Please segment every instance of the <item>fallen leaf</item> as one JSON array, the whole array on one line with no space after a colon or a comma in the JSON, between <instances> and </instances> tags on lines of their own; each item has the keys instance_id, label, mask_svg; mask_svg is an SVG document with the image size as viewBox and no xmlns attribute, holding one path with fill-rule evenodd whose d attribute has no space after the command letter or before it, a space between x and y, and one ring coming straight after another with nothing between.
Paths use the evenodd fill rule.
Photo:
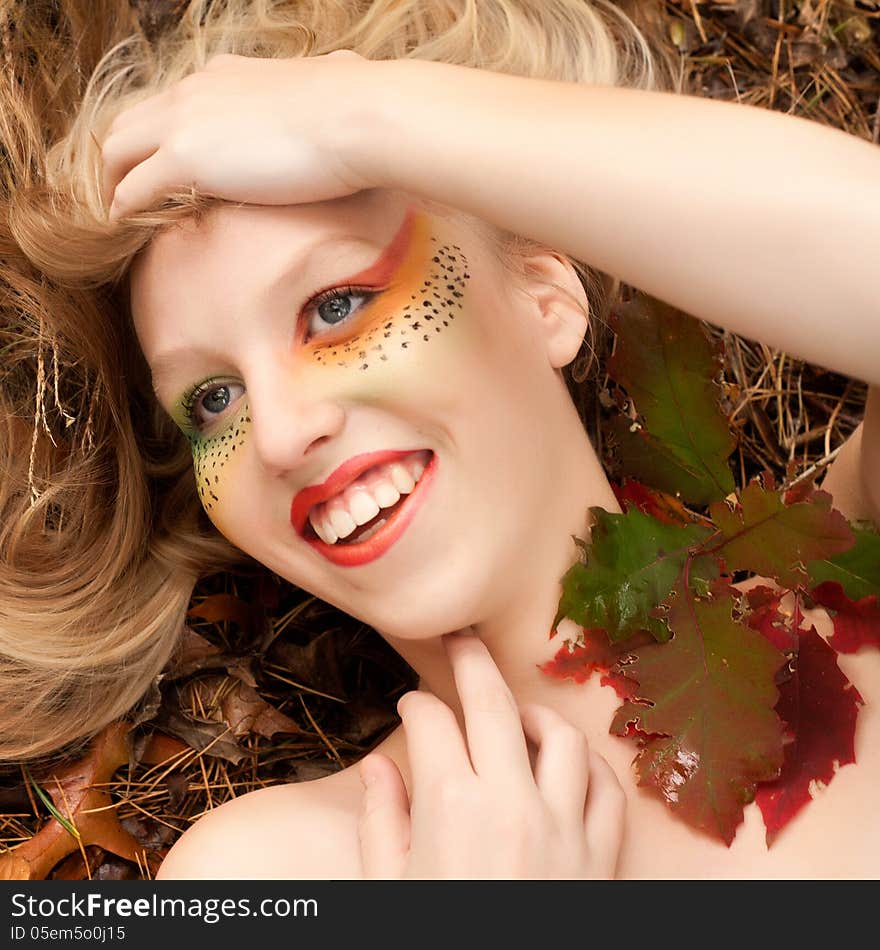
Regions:
<instances>
[{"instance_id":1,"label":"fallen leaf","mask_svg":"<svg viewBox=\"0 0 880 950\"><path fill-rule=\"evenodd\" d=\"M251 751L243 748L235 739L228 724L224 722L209 720L194 716L180 709L164 708L157 720L157 725L181 739L191 748L202 753L224 759L234 764L254 755Z\"/></svg>"},{"instance_id":2,"label":"fallen leaf","mask_svg":"<svg viewBox=\"0 0 880 950\"><path fill-rule=\"evenodd\" d=\"M61 770L42 776L41 787L51 798L57 810L72 822L79 833L83 847L96 846L135 863L141 851L135 839L121 827L110 796L101 786L109 782L116 770L129 761L129 750L125 739L129 728L127 723L115 722L108 726L93 740L85 757ZM44 880L58 862L79 848L79 842L54 818L50 818L34 836L0 857L0 878Z\"/></svg>"},{"instance_id":3,"label":"fallen leaf","mask_svg":"<svg viewBox=\"0 0 880 950\"><path fill-rule=\"evenodd\" d=\"M252 612L250 605L242 599L232 594L219 593L208 596L190 608L187 617L206 621L210 623L231 622L235 623L244 630L249 630L251 626Z\"/></svg>"},{"instance_id":4,"label":"fallen leaf","mask_svg":"<svg viewBox=\"0 0 880 950\"><path fill-rule=\"evenodd\" d=\"M171 680L181 679L195 672L205 668L215 668L223 665L223 655L221 649L186 625L174 655L166 670L166 677Z\"/></svg>"},{"instance_id":5,"label":"fallen leaf","mask_svg":"<svg viewBox=\"0 0 880 950\"><path fill-rule=\"evenodd\" d=\"M279 732L301 735L305 732L295 721L270 705L252 688L241 682L238 682L224 692L219 702L223 720L228 723L234 736L238 738L256 733L270 739Z\"/></svg>"}]
</instances>

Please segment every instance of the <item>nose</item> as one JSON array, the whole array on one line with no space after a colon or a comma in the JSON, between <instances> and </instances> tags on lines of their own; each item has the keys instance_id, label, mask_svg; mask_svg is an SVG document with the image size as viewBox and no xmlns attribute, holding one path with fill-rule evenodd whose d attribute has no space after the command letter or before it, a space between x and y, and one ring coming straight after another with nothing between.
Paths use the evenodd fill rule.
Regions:
<instances>
[{"instance_id":1,"label":"nose","mask_svg":"<svg viewBox=\"0 0 880 950\"><path fill-rule=\"evenodd\" d=\"M248 388L248 406L251 418L251 436L256 453L263 468L271 475L281 476L296 468L322 444L340 432L345 422L345 409L327 393L316 392L313 386L300 385L289 367L275 367L262 373L259 382L251 382Z\"/></svg>"}]
</instances>

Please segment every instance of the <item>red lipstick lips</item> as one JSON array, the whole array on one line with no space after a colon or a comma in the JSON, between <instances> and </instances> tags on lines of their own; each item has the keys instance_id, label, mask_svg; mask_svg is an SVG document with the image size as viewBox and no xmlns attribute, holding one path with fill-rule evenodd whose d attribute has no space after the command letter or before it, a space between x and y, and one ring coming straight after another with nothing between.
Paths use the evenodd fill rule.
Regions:
<instances>
[{"instance_id":1,"label":"red lipstick lips","mask_svg":"<svg viewBox=\"0 0 880 950\"><path fill-rule=\"evenodd\" d=\"M305 487L294 497L291 507L291 522L294 529L314 550L333 563L340 566L358 566L374 560L386 552L402 534L414 516L426 493L435 472L437 457L432 453L431 458L414 489L380 529L366 541L347 544L327 544L318 538L307 537L305 531L309 512L313 506L334 497L366 471L371 468L407 457L417 450L388 450L354 456L336 469L322 484Z\"/></svg>"}]
</instances>

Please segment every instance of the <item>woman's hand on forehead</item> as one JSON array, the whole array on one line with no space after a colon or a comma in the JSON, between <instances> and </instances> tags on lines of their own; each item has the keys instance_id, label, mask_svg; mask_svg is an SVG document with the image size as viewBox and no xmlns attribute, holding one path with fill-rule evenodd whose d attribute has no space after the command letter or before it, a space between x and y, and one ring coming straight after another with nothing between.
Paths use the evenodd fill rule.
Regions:
<instances>
[{"instance_id":1,"label":"woman's hand on forehead","mask_svg":"<svg viewBox=\"0 0 880 950\"><path fill-rule=\"evenodd\" d=\"M343 197L372 186L350 164L346 152L359 111L359 97L365 96L371 62L346 49L325 55L292 59L270 59L223 55L212 58L206 67L118 114L102 144L104 200L112 220L156 207L174 194L193 192L235 202L276 205L307 203Z\"/></svg>"},{"instance_id":2,"label":"woman's hand on forehead","mask_svg":"<svg viewBox=\"0 0 880 950\"><path fill-rule=\"evenodd\" d=\"M360 763L365 790L359 826L363 870L365 878L458 879L576 879L613 877L622 840L625 796L614 772L601 756L590 750L583 732L549 707L533 704L518 707L485 645L474 635L456 634L444 638L462 708L466 735L462 733L452 709L432 694L418 690L405 695L399 703L412 778L411 797L395 764L384 755L371 754ZM538 749L532 766L527 739Z\"/></svg>"}]
</instances>

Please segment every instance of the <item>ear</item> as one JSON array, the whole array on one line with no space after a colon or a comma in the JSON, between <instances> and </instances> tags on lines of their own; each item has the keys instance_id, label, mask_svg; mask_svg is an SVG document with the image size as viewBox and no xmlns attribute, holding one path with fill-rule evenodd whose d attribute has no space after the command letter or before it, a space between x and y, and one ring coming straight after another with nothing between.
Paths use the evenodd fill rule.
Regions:
<instances>
[{"instance_id":1,"label":"ear","mask_svg":"<svg viewBox=\"0 0 880 950\"><path fill-rule=\"evenodd\" d=\"M588 327L589 302L582 284L574 267L560 255L549 251L528 256L524 261L526 276L521 279L520 288L535 304L534 314L539 323L539 331L551 366L558 369L568 365L577 355Z\"/></svg>"}]
</instances>

